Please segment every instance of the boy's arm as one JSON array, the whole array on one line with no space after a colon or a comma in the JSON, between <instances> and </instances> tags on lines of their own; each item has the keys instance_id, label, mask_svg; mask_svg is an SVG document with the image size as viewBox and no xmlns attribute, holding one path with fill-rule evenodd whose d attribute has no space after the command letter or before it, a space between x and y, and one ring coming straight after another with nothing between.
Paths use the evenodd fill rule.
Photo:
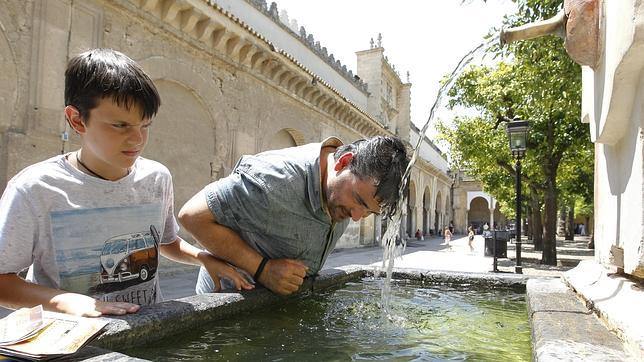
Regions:
<instances>
[{"instance_id":1,"label":"boy's arm","mask_svg":"<svg viewBox=\"0 0 644 362\"><path fill-rule=\"evenodd\" d=\"M233 281L237 290L246 289L253 289L254 285L250 283L230 265L216 258L209 253L195 247L178 237L174 242L167 244L160 244L160 250L162 255L167 258L180 263L204 266L211 276L218 290L221 289L220 278L227 278Z\"/></svg>"},{"instance_id":2,"label":"boy's arm","mask_svg":"<svg viewBox=\"0 0 644 362\"><path fill-rule=\"evenodd\" d=\"M180 210L178 218L182 226L195 237L200 244L213 254L254 275L262 260L262 256L245 242L235 231L216 222L215 218L207 204L205 195L201 191L191 198ZM286 295L297 291L303 282L307 268L305 264L300 261L292 259L271 259L266 264L259 281L266 287L276 293Z\"/></svg>"},{"instance_id":3,"label":"boy's arm","mask_svg":"<svg viewBox=\"0 0 644 362\"><path fill-rule=\"evenodd\" d=\"M103 315L123 315L129 313L133 313L139 310L140 306L135 304L122 302L102 302L88 296L76 293L72 293L43 286L27 282L15 274L0 274L0 305L8 308L15 309L26 307L32 307L41 304L45 310L58 312L81 316L92 317L97 317Z\"/></svg>"}]
</instances>

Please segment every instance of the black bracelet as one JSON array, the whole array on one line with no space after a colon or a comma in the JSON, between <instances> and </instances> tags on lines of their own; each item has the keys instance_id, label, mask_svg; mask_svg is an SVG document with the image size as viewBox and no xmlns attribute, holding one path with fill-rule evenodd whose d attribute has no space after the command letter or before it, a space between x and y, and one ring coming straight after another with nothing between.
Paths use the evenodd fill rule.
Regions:
<instances>
[{"instance_id":1,"label":"black bracelet","mask_svg":"<svg viewBox=\"0 0 644 362\"><path fill-rule=\"evenodd\" d=\"M266 264L270 259L265 257L264 256L256 271L253 277L254 281L257 282L259 281L259 278Z\"/></svg>"}]
</instances>

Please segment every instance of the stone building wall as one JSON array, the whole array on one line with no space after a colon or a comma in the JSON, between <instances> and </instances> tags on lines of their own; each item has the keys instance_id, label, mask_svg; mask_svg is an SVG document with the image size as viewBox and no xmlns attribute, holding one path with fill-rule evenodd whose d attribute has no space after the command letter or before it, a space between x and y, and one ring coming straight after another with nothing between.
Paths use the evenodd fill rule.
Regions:
<instances>
[{"instance_id":1,"label":"stone building wall","mask_svg":"<svg viewBox=\"0 0 644 362\"><path fill-rule=\"evenodd\" d=\"M28 165L79 147L79 138L71 133L63 117L64 69L69 58L84 50L95 47L109 47L123 52L142 65L158 87L163 104L154 122L144 156L164 163L172 172L175 188L175 211L206 184L227 175L240 156L268 149L319 141L329 136L338 136L346 142L376 135L390 135L404 127L385 128L380 120L345 97L328 81L308 69L293 55L281 50L247 24L215 3L202 0L173 1L169 0L8 0L0 12L0 105L4 111L0 115L0 185L4 186L11 177ZM380 219L371 217L351 225L337 247L351 247L378 243ZM422 185L436 184L435 179L445 180L445 171L421 160L416 167ZM409 122L409 99L396 98L397 123ZM368 96L366 83L356 78L354 94ZM404 84L397 78L395 93L409 96L410 84ZM351 73L335 66L344 82L349 82ZM441 207L432 209L445 210L445 196ZM386 70L388 66L385 61L380 67Z\"/></svg>"},{"instance_id":2,"label":"stone building wall","mask_svg":"<svg viewBox=\"0 0 644 362\"><path fill-rule=\"evenodd\" d=\"M644 64L641 60L644 55L644 0L625 0L619 2L603 1L594 38L587 34L577 44L582 51L587 47L583 40L598 46L597 64L582 66L582 121L589 123L591 139L595 144L594 203L595 210L594 235L596 260L604 265L616 267L633 276L644 278L644 135L642 122L644 113L644 79L642 75Z\"/></svg>"},{"instance_id":3,"label":"stone building wall","mask_svg":"<svg viewBox=\"0 0 644 362\"><path fill-rule=\"evenodd\" d=\"M489 194L482 191L482 186L480 182L470 177L464 171L459 171L454 177L453 194L454 222L454 226L457 232L462 233L466 233L468 226L472 225L476 227L486 223L491 226L495 225L501 229L507 226L507 217L500 212L498 202Z\"/></svg>"}]
</instances>

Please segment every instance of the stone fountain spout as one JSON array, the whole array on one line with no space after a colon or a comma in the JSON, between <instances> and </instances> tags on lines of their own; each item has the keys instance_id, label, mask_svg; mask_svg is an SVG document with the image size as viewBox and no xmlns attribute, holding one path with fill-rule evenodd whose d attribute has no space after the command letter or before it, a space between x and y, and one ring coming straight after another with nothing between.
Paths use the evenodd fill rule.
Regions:
<instances>
[{"instance_id":1,"label":"stone fountain spout","mask_svg":"<svg viewBox=\"0 0 644 362\"><path fill-rule=\"evenodd\" d=\"M564 0L564 7L560 13L549 19L509 29L502 30L500 36L501 44L504 45L515 41L531 39L551 34L557 35L564 39L567 53L577 64L588 66L595 69L599 62L600 55L599 16L602 0Z\"/></svg>"},{"instance_id":2,"label":"stone fountain spout","mask_svg":"<svg viewBox=\"0 0 644 362\"><path fill-rule=\"evenodd\" d=\"M502 29L500 35L501 45L505 45L515 41L532 39L547 35L556 35L564 39L565 39L566 33L565 27L567 18L564 9L552 18L512 28L508 29Z\"/></svg>"}]
</instances>

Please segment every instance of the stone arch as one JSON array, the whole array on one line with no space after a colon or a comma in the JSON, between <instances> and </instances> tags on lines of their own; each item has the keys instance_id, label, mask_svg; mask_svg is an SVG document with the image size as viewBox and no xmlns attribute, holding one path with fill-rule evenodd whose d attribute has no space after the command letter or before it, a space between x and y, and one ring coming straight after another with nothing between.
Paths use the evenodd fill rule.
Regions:
<instances>
[{"instance_id":1,"label":"stone arch","mask_svg":"<svg viewBox=\"0 0 644 362\"><path fill-rule=\"evenodd\" d=\"M413 207L417 204L416 195L416 183L414 180L410 180L409 185L409 193L408 204Z\"/></svg>"},{"instance_id":2,"label":"stone arch","mask_svg":"<svg viewBox=\"0 0 644 362\"><path fill-rule=\"evenodd\" d=\"M482 198L486 200L489 208L493 208L497 205L496 204L495 200L488 194L484 192L478 191L476 191L472 192L468 192L467 195L467 205L468 211L471 207L471 201L478 197Z\"/></svg>"},{"instance_id":3,"label":"stone arch","mask_svg":"<svg viewBox=\"0 0 644 362\"><path fill-rule=\"evenodd\" d=\"M148 143L142 156L162 162L170 171L173 177L175 196L175 212L179 209L187 200L212 180L213 172L214 129L213 122L205 105L195 95L193 91L182 84L169 80L164 79L154 81L165 105L160 108L150 132Z\"/></svg>"},{"instance_id":4,"label":"stone arch","mask_svg":"<svg viewBox=\"0 0 644 362\"><path fill-rule=\"evenodd\" d=\"M473 226L474 230L480 230L485 223L489 221L490 206L489 200L482 196L477 196L468 202L468 221L469 225Z\"/></svg>"},{"instance_id":5,"label":"stone arch","mask_svg":"<svg viewBox=\"0 0 644 362\"><path fill-rule=\"evenodd\" d=\"M228 158L230 152L224 140L228 135L226 128L226 122L221 120L226 118L222 115L223 110L215 107L216 100L221 97L221 93L219 85L212 78L200 76L200 72L209 72L211 69L203 70L194 69L190 64L162 56L152 56L137 61L151 78L155 83L160 80L167 80L180 84L192 93L193 97L198 100L203 109L207 112L211 127L211 131L207 134L211 134L214 139L214 143L212 148L208 149L202 147L200 151L209 153L215 169L218 170L223 166ZM162 102L161 111L174 102L162 95ZM183 105L179 105L179 109L183 109Z\"/></svg>"},{"instance_id":6,"label":"stone arch","mask_svg":"<svg viewBox=\"0 0 644 362\"><path fill-rule=\"evenodd\" d=\"M19 88L18 81L18 72L13 52L4 30L5 26L0 22L0 71L0 84L3 84L0 88L0 108L3 112L0 112L0 130L4 130L12 126L12 122L15 118L15 114Z\"/></svg>"},{"instance_id":7,"label":"stone arch","mask_svg":"<svg viewBox=\"0 0 644 362\"><path fill-rule=\"evenodd\" d=\"M267 139L266 146L262 149L265 150L278 149L290 147L304 145L306 141L302 132L296 129L292 128L284 128L277 132Z\"/></svg>"}]
</instances>

